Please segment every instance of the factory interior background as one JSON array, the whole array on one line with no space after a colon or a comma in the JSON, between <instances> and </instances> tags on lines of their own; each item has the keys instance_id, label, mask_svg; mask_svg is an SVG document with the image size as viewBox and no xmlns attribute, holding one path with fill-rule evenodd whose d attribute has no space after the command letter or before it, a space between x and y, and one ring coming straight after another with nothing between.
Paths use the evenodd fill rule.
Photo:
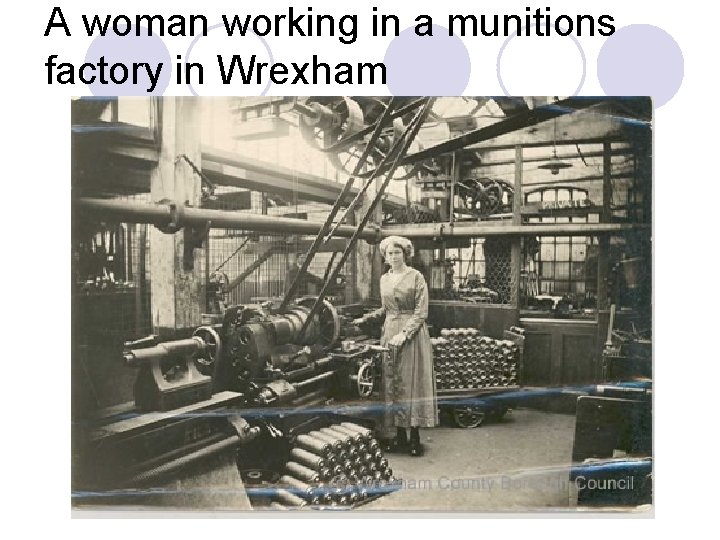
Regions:
<instances>
[{"instance_id":1,"label":"factory interior background","mask_svg":"<svg viewBox=\"0 0 720 540\"><path fill-rule=\"evenodd\" d=\"M649 98L453 97L82 98L72 100L72 508L168 508L252 511L392 510L485 512L591 508L644 509L652 505L652 109ZM385 411L383 366L389 352L380 345L381 324L352 324L380 305L380 278L388 270L378 249L381 239L393 235L409 238L416 250L408 264L422 272L429 290L428 318L440 424L421 431L422 457L386 449L377 428Z\"/></svg>"}]
</instances>

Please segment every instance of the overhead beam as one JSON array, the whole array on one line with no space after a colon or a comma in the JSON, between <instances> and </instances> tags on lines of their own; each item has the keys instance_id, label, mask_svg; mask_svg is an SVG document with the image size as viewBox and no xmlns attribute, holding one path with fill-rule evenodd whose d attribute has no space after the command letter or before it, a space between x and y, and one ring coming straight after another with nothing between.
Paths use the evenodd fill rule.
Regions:
<instances>
[{"instance_id":1,"label":"overhead beam","mask_svg":"<svg viewBox=\"0 0 720 540\"><path fill-rule=\"evenodd\" d=\"M215 149L203 148L202 169L208 176L219 184L289 195L296 193L305 200L333 204L339 196L344 184L327 178L298 171L238 155L234 153ZM389 207L405 207L405 199L388 194L384 202ZM355 196L360 189L353 187L349 193Z\"/></svg>"},{"instance_id":2,"label":"overhead beam","mask_svg":"<svg viewBox=\"0 0 720 540\"><path fill-rule=\"evenodd\" d=\"M427 159L489 141L524 129L542 122L566 115L596 105L608 102L608 98L586 98L578 97L559 101L553 104L526 111L492 124L467 133L439 144L409 155L403 160L402 165L407 165L423 161ZM513 140L511 145L526 144L521 140Z\"/></svg>"},{"instance_id":3,"label":"overhead beam","mask_svg":"<svg viewBox=\"0 0 720 540\"><path fill-rule=\"evenodd\" d=\"M601 144L609 140L624 140L624 122L615 115L612 103L600 103L586 109L557 116L497 137L491 141L484 141L471 147L479 150L508 148L517 145L525 147L576 145L584 141Z\"/></svg>"},{"instance_id":4,"label":"overhead beam","mask_svg":"<svg viewBox=\"0 0 720 540\"><path fill-rule=\"evenodd\" d=\"M281 176L276 176L269 172L252 171L242 166L242 162L238 161L234 164L216 160L214 155L203 154L202 165L203 173L207 175L213 183L220 185L238 187L261 192L269 191L283 196L292 197L296 193L298 198L319 202L332 202L334 183L326 180L324 184L314 181L302 181L299 177L297 181ZM338 196L341 186L338 185L337 194Z\"/></svg>"}]
</instances>

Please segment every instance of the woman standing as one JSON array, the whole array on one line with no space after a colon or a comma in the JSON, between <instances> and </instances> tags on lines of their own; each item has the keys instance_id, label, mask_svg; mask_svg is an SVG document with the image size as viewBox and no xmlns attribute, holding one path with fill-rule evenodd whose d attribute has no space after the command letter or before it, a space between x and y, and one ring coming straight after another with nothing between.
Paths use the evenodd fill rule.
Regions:
<instances>
[{"instance_id":1,"label":"woman standing","mask_svg":"<svg viewBox=\"0 0 720 540\"><path fill-rule=\"evenodd\" d=\"M386 406L382 436L392 439L388 450L402 451L408 449L411 456L421 456L423 452L419 434L419 427L435 427L438 422L437 403L431 342L425 321L428 313L428 289L423 275L407 264L414 252L412 244L406 237L389 236L380 243L380 252L391 269L381 277L380 286L382 308L353 321L357 324L363 324L375 318L385 317L380 344L391 349L384 362L382 391ZM407 433L408 427L410 431L409 444Z\"/></svg>"}]
</instances>

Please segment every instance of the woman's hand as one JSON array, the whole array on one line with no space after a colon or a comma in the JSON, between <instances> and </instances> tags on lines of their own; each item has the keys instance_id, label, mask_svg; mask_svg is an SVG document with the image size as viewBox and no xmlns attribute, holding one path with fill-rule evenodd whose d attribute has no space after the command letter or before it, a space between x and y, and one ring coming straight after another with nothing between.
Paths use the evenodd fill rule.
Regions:
<instances>
[{"instance_id":1,"label":"woman's hand","mask_svg":"<svg viewBox=\"0 0 720 540\"><path fill-rule=\"evenodd\" d=\"M406 340L406 335L403 333L399 333L391 338L389 341L389 345L398 347L402 345Z\"/></svg>"},{"instance_id":2,"label":"woman's hand","mask_svg":"<svg viewBox=\"0 0 720 540\"><path fill-rule=\"evenodd\" d=\"M357 318L352 320L352 324L356 326L359 326L365 324L365 319L361 317L362 318Z\"/></svg>"}]
</instances>

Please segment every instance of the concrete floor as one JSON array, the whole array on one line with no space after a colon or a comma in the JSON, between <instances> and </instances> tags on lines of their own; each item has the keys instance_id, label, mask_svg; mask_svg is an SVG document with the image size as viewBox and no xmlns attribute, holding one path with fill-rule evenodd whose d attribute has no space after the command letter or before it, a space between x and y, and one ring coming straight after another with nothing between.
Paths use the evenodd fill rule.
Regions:
<instances>
[{"instance_id":1,"label":"concrete floor","mask_svg":"<svg viewBox=\"0 0 720 540\"><path fill-rule=\"evenodd\" d=\"M575 423L575 415L553 413L530 409L515 409L500 422L486 423L479 428L465 429L444 426L420 431L426 454L421 458L413 458L407 455L390 454L386 456L396 477L404 481L401 489L361 506L362 511L427 511L490 512L547 511L551 509L568 509L570 497L568 482ZM87 399L76 405L79 410L131 400L134 371L124 368L115 370L117 377L95 377L99 369L78 374L103 384L93 385L95 399ZM82 394L74 387L74 398Z\"/></svg>"},{"instance_id":2,"label":"concrete floor","mask_svg":"<svg viewBox=\"0 0 720 540\"><path fill-rule=\"evenodd\" d=\"M422 442L426 448L423 458L414 458L407 455L391 454L387 456L395 477L402 480L403 488L364 505L360 509L370 511L432 511L487 512L547 511L554 508L567 509L570 504L570 488L568 481L572 450L575 421L574 415L561 414L525 409L511 411L500 423L489 423L474 429L443 427L421 430Z\"/></svg>"}]
</instances>

